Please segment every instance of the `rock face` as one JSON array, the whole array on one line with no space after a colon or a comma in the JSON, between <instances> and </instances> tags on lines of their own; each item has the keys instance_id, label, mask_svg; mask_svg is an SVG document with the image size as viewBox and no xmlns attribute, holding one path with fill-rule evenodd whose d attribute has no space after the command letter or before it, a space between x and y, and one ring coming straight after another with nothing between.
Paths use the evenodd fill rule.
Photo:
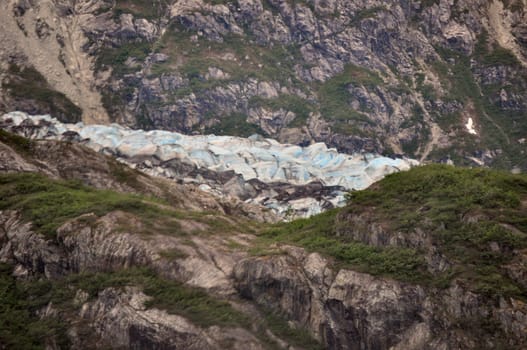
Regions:
<instances>
[{"instance_id":1,"label":"rock face","mask_svg":"<svg viewBox=\"0 0 527 350\"><path fill-rule=\"evenodd\" d=\"M320 213L324 209L343 205L345 191L363 189L390 173L405 170L419 164L415 160L399 158L394 159L371 154L343 155L321 143L303 147L279 143L271 139L265 139L256 136L248 138L209 135L205 136L188 136L173 132L159 131L136 131L116 125L111 126L75 124L64 124L48 116L29 116L25 113L13 112L0 117L5 128L27 137L51 139L76 139L96 151L112 155L150 174L200 184L200 189L223 196L231 196L240 200L268 207L280 215L288 215L290 219L297 216L309 216Z\"/></svg>"},{"instance_id":2,"label":"rock face","mask_svg":"<svg viewBox=\"0 0 527 350\"><path fill-rule=\"evenodd\" d=\"M525 27L527 10L522 0L506 1L411 1L395 0L297 1L275 0L225 1L181 0L169 2L156 2L150 6L134 1L65 1L34 4L27 1L9 0L2 3L2 55L4 59L1 107L4 111L23 110L33 113L50 113L68 121L64 108L54 111L33 93L33 100L19 96L17 86L28 80L23 67L31 67L41 74L46 89L56 90L82 110L83 120L103 122L110 119L126 125L151 129L166 129L186 133L209 132L247 136L255 132L298 144L323 142L346 153L362 151L405 155L422 159L449 160L462 164L490 164L501 167L527 169L525 151L527 68ZM471 118L473 128L464 127Z\"/></svg>"},{"instance_id":3,"label":"rock face","mask_svg":"<svg viewBox=\"0 0 527 350\"><path fill-rule=\"evenodd\" d=\"M94 58L83 48L90 43L85 30L91 26L94 20L93 13L105 5L106 1L58 1L43 1L36 3L24 0L9 0L2 2L0 9L1 17L0 39L2 43L0 54L3 62L0 68L3 91L10 95L12 99L0 98L0 106L7 108L13 104L34 112L47 110L61 115L63 120L74 120L81 116L87 122L96 122L103 123L108 121L108 115L102 104L100 93L95 90L97 85L93 67ZM50 97L56 103L48 107Z\"/></svg>"},{"instance_id":4,"label":"rock face","mask_svg":"<svg viewBox=\"0 0 527 350\"><path fill-rule=\"evenodd\" d=\"M213 252L209 242L197 240L195 245L183 247L181 241L165 236L152 237L147 242L138 235L128 233L116 234L117 223L127 219L134 227L134 218L118 212L111 213L99 220L93 216L85 216L71 222L61 228L57 242L50 241L32 231L30 225L22 223L20 216L13 212L0 211L0 225L2 229L0 256L0 262L13 264L18 278L31 279L42 275L50 279L62 277L72 273L116 271L136 266L158 266L160 272L191 285L198 286L223 295L230 295L234 293L229 276L237 256L221 256ZM72 317L86 321L96 337L73 336L73 348L97 347L128 348L140 347L157 348L221 349L225 341L231 342L234 349L263 349L259 341L249 332L243 329L220 329L214 326L204 330L182 317L156 309L147 309L143 304L150 299L137 288L128 287L123 290L116 288L105 289L92 302L82 298L82 289L77 292L81 305L79 312ZM177 248L186 250L189 255L171 263L160 256L161 252ZM86 329L75 330L75 326L71 329L86 334ZM217 248L221 241L216 241L213 246ZM93 224L85 226L90 219Z\"/></svg>"},{"instance_id":5,"label":"rock face","mask_svg":"<svg viewBox=\"0 0 527 350\"><path fill-rule=\"evenodd\" d=\"M243 202L233 197L219 197L199 189L199 185L194 183L178 183L158 177L153 178L118 162L113 158L95 152L81 145L67 141L40 140L32 143L21 153L16 152L16 143L10 145L0 142L0 171L4 173L24 173L29 172L40 173L55 179L63 179L76 180L93 188L148 195L166 199L174 206L187 210L213 210L218 212L247 217L262 222L274 222L278 220L277 216L267 210L262 210L261 206ZM40 128L35 128L35 125L23 125L18 131L26 135L37 135ZM186 198L193 198L192 201L182 200ZM64 135L68 136L67 131Z\"/></svg>"},{"instance_id":6,"label":"rock face","mask_svg":"<svg viewBox=\"0 0 527 350\"><path fill-rule=\"evenodd\" d=\"M520 349L526 340L524 330L527 320L527 309L522 301L501 299L498 303L465 290L463 286L454 284L446 290L436 290L375 277L346 269L334 270L326 259L315 253L307 253L303 249L285 246L281 247L286 255L257 258L232 255L224 250L210 259L207 254L218 248L219 241L211 242L195 239L194 245L184 248L188 255L170 263L160 257L160 251L175 247L182 248L182 242L166 236L155 236L145 240L138 235L111 231L120 218L132 222L132 218L123 218L121 213L111 213L97 221L95 225L86 226L87 218L78 218L59 229L58 245L31 231L30 225L23 224L15 212L1 212L0 217L1 232L8 232L1 237L0 260L14 265L17 277L27 279L44 273L49 279L80 271L101 272L136 266L151 266L173 278L226 295L236 294L268 309L280 312L297 326L306 328L329 349L489 349L501 346ZM222 340L230 339L234 349L262 349L257 339L245 330L208 328L201 329L184 318L143 306L149 298L135 287L121 289L109 288L99 293L95 300L85 302L79 294L82 305L76 317L88 323L83 326L93 327L98 339L73 338L79 349L88 344L115 347L151 346L171 348L194 345L198 349L222 349ZM464 322L484 322L495 322L494 328L486 330L470 327Z\"/></svg>"},{"instance_id":7,"label":"rock face","mask_svg":"<svg viewBox=\"0 0 527 350\"><path fill-rule=\"evenodd\" d=\"M97 301L83 305L81 317L97 321L95 325L100 331L100 336L103 340L95 346L109 345L113 347L134 348L152 347L169 348L184 347L190 349L209 349L213 348L200 333L203 332L180 316L164 314L158 310L146 310L144 303L149 298L140 291L128 288L123 292L113 289L106 289L100 295Z\"/></svg>"},{"instance_id":8,"label":"rock face","mask_svg":"<svg viewBox=\"0 0 527 350\"><path fill-rule=\"evenodd\" d=\"M525 326L527 311L525 304L518 300L500 300L498 303L467 291L460 285L452 285L449 289L441 291L374 277L370 275L343 269L337 272L328 266L328 261L316 253L308 253L295 247L281 247L289 253L285 256L246 259L237 264L234 270L235 285L241 295L259 304L282 312L299 326L308 328L330 349L452 349L461 348L488 349L503 346L519 349L527 340L522 330ZM495 322L496 327L488 332L476 327L460 331L458 322L463 319L478 320L484 319L489 322ZM513 312L514 316L507 318L502 315Z\"/></svg>"}]
</instances>

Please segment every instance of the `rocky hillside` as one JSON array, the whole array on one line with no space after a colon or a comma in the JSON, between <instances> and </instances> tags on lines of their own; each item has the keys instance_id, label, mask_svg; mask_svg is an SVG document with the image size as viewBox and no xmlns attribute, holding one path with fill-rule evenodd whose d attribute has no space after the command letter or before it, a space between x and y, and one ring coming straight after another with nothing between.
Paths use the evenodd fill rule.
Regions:
<instances>
[{"instance_id":1,"label":"rocky hillside","mask_svg":"<svg viewBox=\"0 0 527 350\"><path fill-rule=\"evenodd\" d=\"M288 223L272 224L254 221L235 203L222 203L195 188L145 176L79 145L56 141L31 141L0 130L0 325L0 346L7 348L65 348L306 349L522 349L527 342L526 227L527 177L485 170L459 169L447 166L425 166L389 176L368 190L349 193L348 206L311 218Z\"/></svg>"},{"instance_id":2,"label":"rocky hillside","mask_svg":"<svg viewBox=\"0 0 527 350\"><path fill-rule=\"evenodd\" d=\"M456 164L489 164L497 167L526 170L527 60L527 7L526 0L389 0L247 0L229 1L207 0L111 0L51 1L7 0L0 5L0 52L2 63L0 108L5 112L18 109L32 113L49 112L63 120L114 121L136 127L174 130L186 133L211 133L235 135L264 134L289 143L303 144L319 140L348 153L364 150L436 160L452 159Z\"/></svg>"}]
</instances>

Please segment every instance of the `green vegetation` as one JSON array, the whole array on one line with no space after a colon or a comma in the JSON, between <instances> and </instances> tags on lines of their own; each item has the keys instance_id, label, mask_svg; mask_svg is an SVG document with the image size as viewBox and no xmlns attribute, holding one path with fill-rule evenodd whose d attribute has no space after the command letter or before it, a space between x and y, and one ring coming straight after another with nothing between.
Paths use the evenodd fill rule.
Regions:
<instances>
[{"instance_id":1,"label":"green vegetation","mask_svg":"<svg viewBox=\"0 0 527 350\"><path fill-rule=\"evenodd\" d=\"M143 0L116 0L113 9L113 14L114 18L118 18L121 14L126 13L130 13L136 17L148 19L153 20L160 18L164 13L168 4L166 1L154 0L155 1Z\"/></svg>"},{"instance_id":2,"label":"green vegetation","mask_svg":"<svg viewBox=\"0 0 527 350\"><path fill-rule=\"evenodd\" d=\"M430 7L434 5L439 5L440 0L422 0L420 1L421 5L421 8L424 9Z\"/></svg>"},{"instance_id":3,"label":"green vegetation","mask_svg":"<svg viewBox=\"0 0 527 350\"><path fill-rule=\"evenodd\" d=\"M160 40L153 48L154 52L166 53L170 57L166 62L154 64L150 70L150 76L154 77L173 72L180 72L188 81L188 86L178 89L169 99L169 103L193 93L199 96L207 95L211 89L232 83L243 82L253 79L260 81L277 81L283 86L294 86L301 90L306 87L295 77L294 66L298 63L300 55L299 49L296 45L287 46L276 44L268 46L258 45L251 36L227 35L222 38L222 42L211 41L197 36L195 32L178 23L173 23ZM242 121L241 115L237 112L232 115L222 116L221 124L212 127L205 132L239 135L247 135L255 132L263 133L254 126L243 121L240 131L235 123ZM225 73L225 79L206 78L210 66L219 69Z\"/></svg>"},{"instance_id":4,"label":"green vegetation","mask_svg":"<svg viewBox=\"0 0 527 350\"><path fill-rule=\"evenodd\" d=\"M427 126L424 120L424 112L422 108L418 103L412 109L412 116L400 125L404 129L414 127L416 131L413 138L409 141L402 141L402 148L405 154L415 155L419 149L420 145L424 144L430 135L430 131Z\"/></svg>"},{"instance_id":5,"label":"green vegetation","mask_svg":"<svg viewBox=\"0 0 527 350\"><path fill-rule=\"evenodd\" d=\"M126 269L115 272L101 273L86 273L74 274L55 280L42 279L17 282L11 275L12 270L8 265L0 264L0 296L2 300L0 307L0 341L11 348L22 349L37 349L44 348L44 344L52 339L58 340L61 347L67 348L66 326L65 321L47 317L40 320L35 314L51 302L61 315L75 314L79 305L74 300L79 289L87 293L89 299L93 299L106 288L123 288L127 286L136 286L141 288L145 294L152 298L144 305L149 308L160 308L170 313L183 316L198 326L207 327L214 325L233 327L247 327L250 321L248 317L233 308L227 301L216 299L200 289L186 286L178 282L160 277L150 270L143 268Z\"/></svg>"},{"instance_id":6,"label":"green vegetation","mask_svg":"<svg viewBox=\"0 0 527 350\"><path fill-rule=\"evenodd\" d=\"M375 275L380 275L411 282L429 281L431 276L426 271L424 259L415 249L389 248L381 249L347 239L338 235L336 227L337 222L336 217L340 210L334 209L308 219L301 219L288 223L277 224L262 234L260 250L254 250L255 253L267 253L266 249L262 250L262 246L266 247L272 242L280 242L299 245L311 251L317 251L335 258L340 266L350 268Z\"/></svg>"},{"instance_id":7,"label":"green vegetation","mask_svg":"<svg viewBox=\"0 0 527 350\"><path fill-rule=\"evenodd\" d=\"M212 212L201 212L183 211L170 206L179 204L181 199L167 189L161 199L148 197L148 189L142 189L145 195L138 195L105 190L98 190L84 185L79 181L59 181L50 179L43 175L31 173L21 173L17 174L0 174L0 210L20 210L25 221L32 223L34 229L49 238L55 238L57 228L67 221L78 217L84 214L92 213L98 218L110 212L118 210L131 214L138 220L131 223L124 219L116 225L116 231L129 231L146 235L155 234L161 234L185 236L189 233L181 228L180 220L189 220L201 223L204 229L193 231L193 235L208 234L227 234L238 231L241 224L247 233L254 230L253 224L247 220L240 218L226 219L222 216ZM115 164L115 171L122 174L125 180L133 185L136 180L134 170L124 171L119 164ZM164 189L163 183L159 183L159 188ZM93 217L87 217L86 220L93 220Z\"/></svg>"},{"instance_id":8,"label":"green vegetation","mask_svg":"<svg viewBox=\"0 0 527 350\"><path fill-rule=\"evenodd\" d=\"M315 6L313 2L308 0L287 0L284 2L287 2L291 7L295 7L301 5L307 7L313 12L315 13ZM274 15L280 13L280 3L277 3L270 0L262 0L263 9L271 11Z\"/></svg>"},{"instance_id":9,"label":"green vegetation","mask_svg":"<svg viewBox=\"0 0 527 350\"><path fill-rule=\"evenodd\" d=\"M115 287L136 286L141 287L144 293L153 298L147 302L146 307L163 309L170 313L181 315L197 325L207 327L212 325L227 326L244 326L248 321L248 317L233 309L228 302L211 297L203 290L186 286L176 281L163 278L158 276L154 272L144 268L122 270L110 273L86 273L69 276L62 280L47 282L54 285L52 289L63 289L67 286L74 286L88 293L91 298L95 297L103 290L109 287Z\"/></svg>"},{"instance_id":10,"label":"green vegetation","mask_svg":"<svg viewBox=\"0 0 527 350\"><path fill-rule=\"evenodd\" d=\"M259 126L253 124L247 123L245 114L237 113L233 113L233 114L226 116L221 117L220 122L217 124L205 129L205 134L228 135L243 137L248 137L254 134L267 135Z\"/></svg>"},{"instance_id":11,"label":"green vegetation","mask_svg":"<svg viewBox=\"0 0 527 350\"><path fill-rule=\"evenodd\" d=\"M152 271L142 268L134 268L111 273L88 273L71 275L62 280L49 282L45 282L49 287L45 288L51 292L46 301L59 300L58 296L70 301L74 296L76 289L81 289L89 294L90 298L95 298L104 288L113 287L137 286L141 287L144 293L152 298L146 303L145 307L165 310L169 313L183 316L195 324L202 327L219 326L249 328L252 322L250 317L233 308L228 301L218 299L209 295L201 289L187 286L175 281L166 279L157 275ZM264 328L258 330L257 336L264 341L269 342L268 337L262 333L266 326L274 333L291 344L308 349L320 349L318 343L304 330L291 328L282 317L267 311L264 315L264 320L259 326Z\"/></svg>"},{"instance_id":12,"label":"green vegetation","mask_svg":"<svg viewBox=\"0 0 527 350\"><path fill-rule=\"evenodd\" d=\"M292 328L284 318L268 310L263 312L264 314L265 324L273 334L282 339L284 339L293 347L308 350L321 350L325 348L317 341L304 329ZM267 340L266 338L261 340Z\"/></svg>"},{"instance_id":13,"label":"green vegetation","mask_svg":"<svg viewBox=\"0 0 527 350\"><path fill-rule=\"evenodd\" d=\"M458 101L462 103L467 110L471 112L473 118L479 122L484 126L481 136L488 147L493 148L498 148L502 144L506 143L505 137L502 131L498 129L489 119L484 117L486 115L485 102L481 95L481 91L475 79L470 67L470 58L450 50L437 49L445 60L452 58L456 63L451 65L441 62L434 63L433 68L441 79L443 85L448 93L443 99L447 101ZM453 116L443 116L436 115L436 120L443 130L450 130L457 127L460 128L463 121L460 115L461 111ZM456 146L470 153L477 149L476 139L472 137L460 140L464 144Z\"/></svg>"},{"instance_id":14,"label":"green vegetation","mask_svg":"<svg viewBox=\"0 0 527 350\"><path fill-rule=\"evenodd\" d=\"M204 0L204 2L213 5L226 5L230 3L236 3L236 1L228 0Z\"/></svg>"},{"instance_id":15,"label":"green vegetation","mask_svg":"<svg viewBox=\"0 0 527 350\"><path fill-rule=\"evenodd\" d=\"M297 127L305 126L311 112L315 111L315 105L312 103L296 95L280 94L278 97L270 99L266 99L256 96L250 99L249 104L250 107L262 107L274 110L285 109L283 110L294 112L296 115L295 119L288 126Z\"/></svg>"},{"instance_id":16,"label":"green vegetation","mask_svg":"<svg viewBox=\"0 0 527 350\"><path fill-rule=\"evenodd\" d=\"M81 120L82 110L74 104L63 94L53 89L42 75L37 70L32 67L23 67L11 64L8 70L9 76L9 80L2 86L9 90L10 95L14 98L21 101L32 101L35 105L30 112L35 113L51 113L58 119L64 122L77 122Z\"/></svg>"},{"instance_id":17,"label":"green vegetation","mask_svg":"<svg viewBox=\"0 0 527 350\"><path fill-rule=\"evenodd\" d=\"M500 46L496 46L493 51L490 52L483 57L483 63L487 65L500 65L517 66L521 66L521 65L517 57L513 54L511 50L504 48Z\"/></svg>"},{"instance_id":18,"label":"green vegetation","mask_svg":"<svg viewBox=\"0 0 527 350\"><path fill-rule=\"evenodd\" d=\"M514 54L509 50L502 47L497 43L493 45L493 47L490 46L488 40L488 33L484 29L479 36L475 48L474 53L474 57L480 60L483 64L491 66L498 65L514 66L517 67L521 66L520 62Z\"/></svg>"},{"instance_id":19,"label":"green vegetation","mask_svg":"<svg viewBox=\"0 0 527 350\"><path fill-rule=\"evenodd\" d=\"M501 267L512 259L511 249L527 248L527 214L523 203L527 197L527 177L483 169L465 169L446 166L433 165L414 169L404 173L392 174L368 190L350 193L349 199L350 203L345 212L359 214L369 210L373 210L373 221L378 220L389 224L393 232L411 232L419 229L429 234L442 253L454 264L452 271L454 276L467 281L467 286L478 292L493 295L501 295L527 297L526 291L509 279ZM491 242L497 243L501 248L500 252L492 251Z\"/></svg>"},{"instance_id":20,"label":"green vegetation","mask_svg":"<svg viewBox=\"0 0 527 350\"><path fill-rule=\"evenodd\" d=\"M145 220L150 220L153 224L152 228L161 228L160 224L168 231L178 232L179 225L169 218L177 213L161 208L159 204L143 197L139 196L89 188L76 181L55 181L39 174L22 173L14 174L0 175L0 210L10 209L15 210L21 210L25 219L33 223L34 228L48 237L55 237L56 229L68 220L87 213L92 213L101 216L111 211L118 210L126 211L137 215Z\"/></svg>"},{"instance_id":21,"label":"green vegetation","mask_svg":"<svg viewBox=\"0 0 527 350\"><path fill-rule=\"evenodd\" d=\"M185 253L175 248L173 249L162 251L159 253L161 257L162 257L170 261L179 259L183 259L189 256Z\"/></svg>"},{"instance_id":22,"label":"green vegetation","mask_svg":"<svg viewBox=\"0 0 527 350\"><path fill-rule=\"evenodd\" d=\"M509 278L503 267L512 261L514 249L527 248L527 210L524 203L527 199L527 177L483 169L467 169L438 165L416 167L409 171L390 175L367 190L350 192L349 205L341 210L332 210L314 217L275 225L260 236L259 246L252 252L256 254L270 254L269 244L278 242L302 246L311 251L317 251L335 258L337 265L376 275L385 276L408 282L441 287L447 286L454 277L463 281L469 289L491 296L512 296L523 299L527 298L527 292L516 282ZM419 249L395 246L377 248L354 240L338 228L350 226L346 219L347 215L368 215L369 221L383 224L388 232L406 235L418 231L424 232L452 265L451 269L439 274L433 274L427 270L425 259L426 247ZM496 243L500 247L498 252L494 247Z\"/></svg>"},{"instance_id":23,"label":"green vegetation","mask_svg":"<svg viewBox=\"0 0 527 350\"><path fill-rule=\"evenodd\" d=\"M143 61L151 51L152 45L147 42L143 42L139 43L129 43L116 48L104 48L98 53L96 64L96 70L112 68L112 74L115 76L122 76L126 74L132 73L138 70ZM134 58L139 61L137 65L132 67L127 66L126 61L130 58Z\"/></svg>"},{"instance_id":24,"label":"green vegetation","mask_svg":"<svg viewBox=\"0 0 527 350\"><path fill-rule=\"evenodd\" d=\"M265 254L276 253L275 243L293 244L334 258L336 268L345 267L371 274L427 286L446 287L454 278L473 291L494 298L502 296L527 300L527 290L508 276L504 267L513 263L514 251L527 249L527 176L482 169L465 169L439 165L416 167L409 171L390 175L367 190L350 192L346 208L332 210L311 218L257 228L249 222L243 230L261 232L252 253ZM254 328L255 319L238 311L227 301L210 296L203 291L159 276L150 270L137 268L105 273L81 273L54 280L37 280L18 282L11 276L11 268L0 264L0 342L14 348L39 348L51 340L67 345L65 332L68 316L76 313L75 295L80 288L93 299L103 290L109 287L139 286L151 298L145 306L159 308L185 317L203 328L213 325L248 328L264 341L263 329L267 328L294 346L311 349L321 348L303 330L292 327L278 315L263 311L264 317ZM114 210L121 210L134 214L143 224L156 232L184 235L177 219L195 220L204 224L210 232L231 232L237 230L240 222L210 213L195 212L183 213L171 208L164 202L139 196L91 189L75 181L56 181L37 174L0 175L0 209L19 209L25 220L32 222L38 231L52 237L58 227L67 220L86 213L93 213L98 216ZM408 235L419 231L452 266L444 273L431 273L427 267L427 256L431 248L426 245L419 248L403 246L374 247L355 240L346 233L349 215L363 215L369 222L381 223L387 234ZM19 148L21 152L31 152L31 142L1 131L0 140ZM38 319L35 313L51 302L58 311L57 318ZM183 258L185 254L176 249L160 254L167 259ZM143 230L140 224L128 228L129 223L120 223L124 229ZM131 174L120 174L125 180Z\"/></svg>"},{"instance_id":25,"label":"green vegetation","mask_svg":"<svg viewBox=\"0 0 527 350\"><path fill-rule=\"evenodd\" d=\"M103 47L98 51L95 63L95 71L101 71L111 69L111 73L114 78L122 78L128 74L132 74L138 71L142 68L145 58L149 55L152 50L152 44L144 41L137 43L127 43L117 47ZM130 101L133 97L136 83L129 83L115 92L110 86L104 87L102 91L102 103L109 115L111 120L115 120L118 116L122 114L127 101ZM145 128L148 126L148 118L138 116L138 126Z\"/></svg>"},{"instance_id":26,"label":"green vegetation","mask_svg":"<svg viewBox=\"0 0 527 350\"><path fill-rule=\"evenodd\" d=\"M375 6L375 7L363 9L359 10L352 18L350 22L353 26L361 22L362 20L370 18L374 18L377 16L378 12L385 11L386 11L386 7L384 6Z\"/></svg>"},{"instance_id":27,"label":"green vegetation","mask_svg":"<svg viewBox=\"0 0 527 350\"><path fill-rule=\"evenodd\" d=\"M403 152L408 155L417 155L421 145L425 144L429 136L429 130L423 126L421 126L415 130L419 130L414 137L408 141L402 141L401 144Z\"/></svg>"},{"instance_id":28,"label":"green vegetation","mask_svg":"<svg viewBox=\"0 0 527 350\"><path fill-rule=\"evenodd\" d=\"M524 10L524 5L522 2L522 0L502 0L503 3L505 7L506 8L513 12L518 12L522 13Z\"/></svg>"},{"instance_id":29,"label":"green vegetation","mask_svg":"<svg viewBox=\"0 0 527 350\"><path fill-rule=\"evenodd\" d=\"M351 108L350 103L351 94L348 90L350 85L363 86L370 90L384 83L379 75L364 68L348 64L342 73L333 77L320 86L318 93L320 101L320 110L322 115L325 119L337 122L336 128L347 133L361 133L361 129L357 128L350 130L345 130L348 124L353 123L352 126L358 122L368 125L371 122L367 116Z\"/></svg>"},{"instance_id":30,"label":"green vegetation","mask_svg":"<svg viewBox=\"0 0 527 350\"><path fill-rule=\"evenodd\" d=\"M22 155L26 155L31 153L31 149L32 141L26 138L5 131L0 128L0 142L1 142L11 147L18 153Z\"/></svg>"},{"instance_id":31,"label":"green vegetation","mask_svg":"<svg viewBox=\"0 0 527 350\"><path fill-rule=\"evenodd\" d=\"M11 275L12 267L0 263L0 296L2 300L0 307L0 341L9 348L24 349L43 349L47 343L56 342L60 347L68 348L67 327L66 321L69 316L75 317L80 306L75 300L78 290L87 293L88 301L93 300L104 290L111 287L120 289L130 286L138 287L151 298L144 305L148 308L158 308L184 317L196 325L202 327L216 326L250 328L253 320L247 315L233 308L228 301L211 296L201 289L187 286L179 282L161 277L147 268L133 268L110 272L71 274L62 278L50 280L46 279L17 281ZM256 336L271 348L275 348L276 344L268 338L264 331L267 327L275 334L293 345L308 349L321 349L320 345L304 330L293 328L281 317L269 311L264 311L262 319L258 321ZM51 303L58 312L57 318L53 317L37 318L36 313Z\"/></svg>"},{"instance_id":32,"label":"green vegetation","mask_svg":"<svg viewBox=\"0 0 527 350\"><path fill-rule=\"evenodd\" d=\"M252 78L264 81L278 81L285 85L296 84L301 88L301 84L296 80L293 67L298 61L300 54L298 47L294 45L288 46L276 44L271 47L261 46L254 43L251 37L244 37L236 35L230 35L223 37L223 42L209 41L205 39L191 40L192 32L182 26L173 24L167 31L155 49L159 52L167 53L172 58L165 63L158 64L153 72L157 74L177 68L190 78L203 77L207 71L208 67L217 67L230 75L229 81L242 81ZM178 53L177 57L182 63L175 61L174 52ZM225 57L232 54L236 59Z\"/></svg>"},{"instance_id":33,"label":"green vegetation","mask_svg":"<svg viewBox=\"0 0 527 350\"><path fill-rule=\"evenodd\" d=\"M123 113L124 105L133 98L134 90L133 84L126 86L121 89L114 91L110 88L106 87L101 91L102 97L102 101L103 106L109 114L111 120L115 122L115 117ZM138 126L145 129L148 124L149 120L139 120L141 116L138 116Z\"/></svg>"},{"instance_id":34,"label":"green vegetation","mask_svg":"<svg viewBox=\"0 0 527 350\"><path fill-rule=\"evenodd\" d=\"M32 300L34 297L21 282L17 283L15 279L12 275L12 268L8 265L1 263L0 268L0 313L0 342L3 348L12 349L44 349L46 343L51 344L53 342L61 348L67 348L69 344L66 334L66 325L63 320L54 317L41 319L35 314L38 309L39 304Z\"/></svg>"},{"instance_id":35,"label":"green vegetation","mask_svg":"<svg viewBox=\"0 0 527 350\"><path fill-rule=\"evenodd\" d=\"M422 95L424 100L427 101L435 101L437 98L434 86L430 84L426 84L422 82L422 81L418 79L417 82L417 89L421 94Z\"/></svg>"},{"instance_id":36,"label":"green vegetation","mask_svg":"<svg viewBox=\"0 0 527 350\"><path fill-rule=\"evenodd\" d=\"M139 191L143 189L143 185L140 183L139 178L143 175L137 170L129 167L125 165L121 164L113 158L108 158L108 164L110 169L110 173L120 184L127 185L134 189Z\"/></svg>"},{"instance_id":37,"label":"green vegetation","mask_svg":"<svg viewBox=\"0 0 527 350\"><path fill-rule=\"evenodd\" d=\"M0 343L18 349L40 349L51 343L68 348L67 321L77 317L80 304L75 300L79 290L86 292L91 301L107 288L122 288L135 285L151 298L146 304L146 308L157 308L185 317L198 326L207 327L214 325L247 328L272 349L276 346L264 332L268 327L292 344L303 344L312 349L318 348L305 331L292 328L279 316L270 314L263 321L259 320L256 330L251 328L253 319L232 307L228 301L215 298L200 289L189 287L179 282L163 278L146 268L133 268L110 272L84 272L50 280L45 278L17 281L11 276L12 268L0 263L0 295L2 302L0 309ZM0 210L9 209L19 210L26 221L31 222L36 230L50 237L54 237L57 228L67 220L74 218L88 225L95 225L96 216L76 217L90 212L100 216L114 210L121 210L132 214L140 221L128 222L117 222L117 230L130 231L140 233L145 230L163 234L183 234L178 219L199 221L210 232L235 232L242 222L246 232L255 232L254 224L233 218L226 219L213 213L201 212L180 212L157 200L134 195L92 189L74 181L57 181L38 174L0 174ZM0 132L0 141L19 147L31 154L31 143L8 133ZM36 314L49 304L53 305L56 316L40 318ZM184 258L185 254L176 249L160 253L166 259ZM117 167L113 169L126 179L130 176ZM192 234L197 235L201 233L199 229Z\"/></svg>"},{"instance_id":38,"label":"green vegetation","mask_svg":"<svg viewBox=\"0 0 527 350\"><path fill-rule=\"evenodd\" d=\"M460 138L452 149L455 155L461 148L466 154L470 154L481 148L492 149L500 149L502 154L496 159L493 165L498 168L509 169L515 166L527 169L527 159L524 155L525 147L514 141L523 137L521 131L527 129L527 122L522 111L508 110L503 109L497 104L499 93L502 87L498 87L491 85L479 85L472 72L470 58L454 51L437 48L444 60L453 60L455 64L447 64L443 62L435 62L433 66L448 94L443 99L447 101L457 101L462 103L465 109L463 113L470 116L481 126L479 138L471 137ZM461 111L453 115L435 115L436 120L443 130L449 130L457 128L462 129ZM486 40L483 33L476 48L473 58L480 62L494 62L499 55L488 54ZM519 81L523 78L511 77L513 86L516 81ZM507 64L507 60L502 64Z\"/></svg>"}]
</instances>

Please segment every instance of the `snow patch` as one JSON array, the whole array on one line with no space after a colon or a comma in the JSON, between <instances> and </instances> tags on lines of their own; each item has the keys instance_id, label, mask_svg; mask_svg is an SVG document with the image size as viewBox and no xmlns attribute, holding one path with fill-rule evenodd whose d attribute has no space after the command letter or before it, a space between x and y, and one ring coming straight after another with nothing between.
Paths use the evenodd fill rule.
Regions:
<instances>
[{"instance_id":1,"label":"snow patch","mask_svg":"<svg viewBox=\"0 0 527 350\"><path fill-rule=\"evenodd\" d=\"M469 134L477 135L477 133L475 129L474 130L474 125L472 117L471 119L470 117L465 125Z\"/></svg>"}]
</instances>

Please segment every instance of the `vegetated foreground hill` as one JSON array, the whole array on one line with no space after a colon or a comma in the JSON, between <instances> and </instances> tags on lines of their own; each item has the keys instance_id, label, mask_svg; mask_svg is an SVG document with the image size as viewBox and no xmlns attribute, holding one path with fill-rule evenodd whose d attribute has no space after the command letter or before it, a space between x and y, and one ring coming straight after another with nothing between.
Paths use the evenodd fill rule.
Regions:
<instances>
[{"instance_id":1,"label":"vegetated foreground hill","mask_svg":"<svg viewBox=\"0 0 527 350\"><path fill-rule=\"evenodd\" d=\"M458 164L490 164L497 167L527 169L525 150L527 99L527 14L525 1L477 0L382 1L372 0L249 0L227 1L198 0L156 1L129 0L67 1L34 4L26 1L11 0L2 2L0 16L2 24L0 53L4 57L1 110L21 109L33 113L48 112L65 120L83 119L92 122L116 121L136 127L170 129L188 133L201 132L247 136L255 132L298 144L322 141L349 153L362 150L391 154L398 153L435 160L451 158Z\"/></svg>"},{"instance_id":2,"label":"vegetated foreground hill","mask_svg":"<svg viewBox=\"0 0 527 350\"><path fill-rule=\"evenodd\" d=\"M51 347L60 348L122 347L208 349L268 349L272 348L385 349L522 349L527 342L526 229L527 177L488 170L463 169L446 166L425 166L389 176L368 190L350 193L349 206L308 219L273 225L246 220L240 210L232 216L224 213L236 209L196 191L136 173L107 158L76 145L51 141L31 141L3 132L0 137L0 292L3 300L0 311L0 344L9 348ZM65 162L58 164L53 157L38 156L42 150L52 148L64 154ZM74 170L90 164L88 176ZM165 189L166 196L159 196L159 189Z\"/></svg>"}]
</instances>

